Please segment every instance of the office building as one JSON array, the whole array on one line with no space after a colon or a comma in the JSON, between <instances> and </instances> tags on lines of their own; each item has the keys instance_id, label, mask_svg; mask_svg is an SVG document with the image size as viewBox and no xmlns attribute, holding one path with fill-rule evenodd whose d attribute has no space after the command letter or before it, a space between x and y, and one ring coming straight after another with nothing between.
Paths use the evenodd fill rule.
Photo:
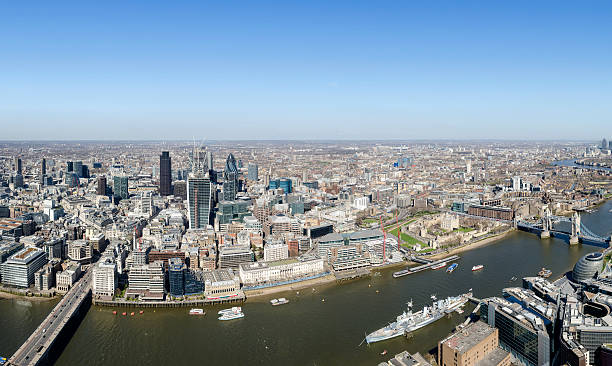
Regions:
<instances>
[{"instance_id":1,"label":"office building","mask_svg":"<svg viewBox=\"0 0 612 366\"><path fill-rule=\"evenodd\" d=\"M243 296L240 290L240 280L238 276L236 276L232 270L224 269L216 269L218 270L207 271L203 273L204 289L204 294L207 299L229 299Z\"/></svg>"},{"instance_id":2,"label":"office building","mask_svg":"<svg viewBox=\"0 0 612 366\"><path fill-rule=\"evenodd\" d=\"M8 260L0 265L1 267L1 276L2 284L6 285L26 288L34 283L34 274L47 263L47 257L45 252L40 249L32 247L27 247L10 256Z\"/></svg>"},{"instance_id":3,"label":"office building","mask_svg":"<svg viewBox=\"0 0 612 366\"><path fill-rule=\"evenodd\" d=\"M129 181L127 176L115 176L113 179L113 195L118 198L125 199L129 198L128 184L128 180Z\"/></svg>"},{"instance_id":4,"label":"office building","mask_svg":"<svg viewBox=\"0 0 612 366\"><path fill-rule=\"evenodd\" d=\"M22 174L22 161L20 157L18 156L17 155L14 159L15 171L18 174Z\"/></svg>"},{"instance_id":5,"label":"office building","mask_svg":"<svg viewBox=\"0 0 612 366\"><path fill-rule=\"evenodd\" d=\"M253 182L257 182L258 180L258 165L254 163L249 163L248 166L248 179Z\"/></svg>"},{"instance_id":6,"label":"office building","mask_svg":"<svg viewBox=\"0 0 612 366\"><path fill-rule=\"evenodd\" d=\"M235 220L242 221L244 217L250 215L248 210L249 202L243 201L219 201L219 206L217 214L217 218L220 224L228 224Z\"/></svg>"},{"instance_id":7,"label":"office building","mask_svg":"<svg viewBox=\"0 0 612 366\"><path fill-rule=\"evenodd\" d=\"M174 182L173 195L178 198L185 200L187 199L187 182L184 180L179 180Z\"/></svg>"},{"instance_id":8,"label":"office building","mask_svg":"<svg viewBox=\"0 0 612 366\"><path fill-rule=\"evenodd\" d=\"M41 176L44 176L46 173L46 159L44 158L42 158L40 168L40 172Z\"/></svg>"},{"instance_id":9,"label":"office building","mask_svg":"<svg viewBox=\"0 0 612 366\"><path fill-rule=\"evenodd\" d=\"M269 261L276 261L286 259L289 257L289 249L287 244L281 242L279 243L269 243L264 246L264 261L268 262Z\"/></svg>"},{"instance_id":10,"label":"office building","mask_svg":"<svg viewBox=\"0 0 612 366\"><path fill-rule=\"evenodd\" d=\"M113 257L105 257L98 263L96 265L93 270L93 295L101 298L112 299L118 284L117 265Z\"/></svg>"},{"instance_id":11,"label":"office building","mask_svg":"<svg viewBox=\"0 0 612 366\"><path fill-rule=\"evenodd\" d=\"M171 189L171 158L168 151L163 151L160 157L160 171L159 188L159 192L161 196L167 196L172 194Z\"/></svg>"},{"instance_id":12,"label":"office building","mask_svg":"<svg viewBox=\"0 0 612 366\"><path fill-rule=\"evenodd\" d=\"M293 258L284 260L271 262L243 263L239 265L239 272L241 280L245 286L254 286L262 284L270 284L276 282L280 282L301 279L321 275L325 270L323 259L317 258Z\"/></svg>"},{"instance_id":13,"label":"office building","mask_svg":"<svg viewBox=\"0 0 612 366\"><path fill-rule=\"evenodd\" d=\"M80 276L81 272L81 265L77 263L72 263L63 271L56 273L56 289L61 292L65 292L69 291L73 284L77 281Z\"/></svg>"},{"instance_id":14,"label":"office building","mask_svg":"<svg viewBox=\"0 0 612 366\"><path fill-rule=\"evenodd\" d=\"M55 267L52 263L47 263L40 269L35 273L34 278L35 278L34 283L34 287L39 291L48 291L52 289L55 285L55 278L56 274Z\"/></svg>"},{"instance_id":15,"label":"office building","mask_svg":"<svg viewBox=\"0 0 612 366\"><path fill-rule=\"evenodd\" d=\"M224 171L223 192L223 200L231 201L235 200L238 189L238 170L234 156L230 153L227 158L225 167Z\"/></svg>"},{"instance_id":16,"label":"office building","mask_svg":"<svg viewBox=\"0 0 612 366\"><path fill-rule=\"evenodd\" d=\"M185 266L180 258L170 258L168 261L168 272L169 292L171 296L178 297L184 295L184 290L185 282L184 273L186 269Z\"/></svg>"},{"instance_id":17,"label":"office building","mask_svg":"<svg viewBox=\"0 0 612 366\"><path fill-rule=\"evenodd\" d=\"M106 195L107 185L107 181L105 176L99 176L97 179L97 185L96 194L99 195Z\"/></svg>"},{"instance_id":18,"label":"office building","mask_svg":"<svg viewBox=\"0 0 612 366\"><path fill-rule=\"evenodd\" d=\"M254 262L254 255L249 246L247 245L243 245L227 246L228 245L221 247L219 257L219 268L226 268L237 269L240 263L249 262Z\"/></svg>"},{"instance_id":19,"label":"office building","mask_svg":"<svg viewBox=\"0 0 612 366\"><path fill-rule=\"evenodd\" d=\"M188 186L187 195L189 214L189 228L206 228L207 225L211 224L211 207L213 198L212 185L209 174L204 175L193 175L188 178Z\"/></svg>"},{"instance_id":20,"label":"office building","mask_svg":"<svg viewBox=\"0 0 612 366\"><path fill-rule=\"evenodd\" d=\"M128 289L126 292L126 296L133 297L139 297L144 300L163 300L164 292L164 267L162 262L156 262L145 265L139 266L132 266L128 274Z\"/></svg>"},{"instance_id":21,"label":"office building","mask_svg":"<svg viewBox=\"0 0 612 366\"><path fill-rule=\"evenodd\" d=\"M68 243L68 258L73 261L85 264L90 263L93 256L93 247L92 243L85 240L73 240Z\"/></svg>"},{"instance_id":22,"label":"office building","mask_svg":"<svg viewBox=\"0 0 612 366\"><path fill-rule=\"evenodd\" d=\"M282 179L271 180L269 184L269 189L282 189L284 194L288 194L292 193L292 180L287 178L280 178Z\"/></svg>"},{"instance_id":23,"label":"office building","mask_svg":"<svg viewBox=\"0 0 612 366\"><path fill-rule=\"evenodd\" d=\"M498 336L499 330L490 326L483 322L477 321L478 322L472 323L442 340L438 344L438 364L441 366L466 366L477 365L482 361L486 361L486 365L497 366L510 366L511 362L511 358L510 353L499 348L499 343Z\"/></svg>"}]
</instances>

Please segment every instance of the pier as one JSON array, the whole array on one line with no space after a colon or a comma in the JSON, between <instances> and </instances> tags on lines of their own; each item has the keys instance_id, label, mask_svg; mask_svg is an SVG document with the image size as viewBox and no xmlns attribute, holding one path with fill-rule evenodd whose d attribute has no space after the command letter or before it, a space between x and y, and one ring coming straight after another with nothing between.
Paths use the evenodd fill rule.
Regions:
<instances>
[{"instance_id":1,"label":"pier","mask_svg":"<svg viewBox=\"0 0 612 366\"><path fill-rule=\"evenodd\" d=\"M53 363L49 356L52 349L56 342L63 332L73 320L78 321L81 309L86 307L91 303L92 271L88 270L84 275L64 296L50 313L23 344L8 361L7 365L22 366L33 366Z\"/></svg>"},{"instance_id":2,"label":"pier","mask_svg":"<svg viewBox=\"0 0 612 366\"><path fill-rule=\"evenodd\" d=\"M431 262L418 266L409 268L393 273L393 277L398 278L407 275L423 271L439 264L456 260L460 258L458 255L452 255L452 256L442 259L434 261L429 261Z\"/></svg>"}]
</instances>

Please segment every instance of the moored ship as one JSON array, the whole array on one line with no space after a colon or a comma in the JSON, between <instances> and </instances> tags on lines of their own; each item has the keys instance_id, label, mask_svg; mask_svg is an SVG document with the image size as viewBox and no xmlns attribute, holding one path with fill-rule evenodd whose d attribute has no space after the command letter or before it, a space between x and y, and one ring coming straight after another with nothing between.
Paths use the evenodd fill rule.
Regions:
<instances>
[{"instance_id":1,"label":"moored ship","mask_svg":"<svg viewBox=\"0 0 612 366\"><path fill-rule=\"evenodd\" d=\"M472 271L478 271L484 268L484 265L476 265L472 267Z\"/></svg>"},{"instance_id":2,"label":"moored ship","mask_svg":"<svg viewBox=\"0 0 612 366\"><path fill-rule=\"evenodd\" d=\"M547 278L551 276L552 275L552 271L548 269L544 268L542 268L538 273L539 276L545 278Z\"/></svg>"},{"instance_id":3,"label":"moored ship","mask_svg":"<svg viewBox=\"0 0 612 366\"><path fill-rule=\"evenodd\" d=\"M222 315L228 313L237 313L242 312L242 311L241 307L232 307L232 308L220 310L218 313L218 315Z\"/></svg>"},{"instance_id":4,"label":"moored ship","mask_svg":"<svg viewBox=\"0 0 612 366\"><path fill-rule=\"evenodd\" d=\"M245 317L241 310L231 310L236 308L231 309L227 309L231 311L221 314L221 316L217 319L223 321L237 319Z\"/></svg>"},{"instance_id":5,"label":"moored ship","mask_svg":"<svg viewBox=\"0 0 612 366\"><path fill-rule=\"evenodd\" d=\"M195 308L194 308L189 311L189 315L204 315L205 313L203 309Z\"/></svg>"},{"instance_id":6,"label":"moored ship","mask_svg":"<svg viewBox=\"0 0 612 366\"><path fill-rule=\"evenodd\" d=\"M438 269L445 267L447 264L446 262L442 262L442 263L437 264L431 267L431 269L435 270Z\"/></svg>"},{"instance_id":7,"label":"moored ship","mask_svg":"<svg viewBox=\"0 0 612 366\"><path fill-rule=\"evenodd\" d=\"M288 302L290 301L285 298L277 298L279 299L274 299L270 300L270 303L274 306L282 305L285 304L290 303Z\"/></svg>"},{"instance_id":8,"label":"moored ship","mask_svg":"<svg viewBox=\"0 0 612 366\"><path fill-rule=\"evenodd\" d=\"M366 340L367 344L381 341L400 336L408 332L414 331L434 322L449 313L458 309L466 303L470 294L451 297L441 300L436 300L436 296L432 295L433 302L431 306L425 306L420 310L416 312L412 312L412 302L408 303L407 311L397 316L395 321L386 326L367 335Z\"/></svg>"}]
</instances>

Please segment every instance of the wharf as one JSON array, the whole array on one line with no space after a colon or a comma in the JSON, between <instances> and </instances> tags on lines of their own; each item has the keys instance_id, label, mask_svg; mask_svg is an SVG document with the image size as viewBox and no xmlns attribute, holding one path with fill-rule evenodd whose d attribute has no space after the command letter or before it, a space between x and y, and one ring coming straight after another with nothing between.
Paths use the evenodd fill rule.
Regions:
<instances>
[{"instance_id":1,"label":"wharf","mask_svg":"<svg viewBox=\"0 0 612 366\"><path fill-rule=\"evenodd\" d=\"M429 269L434 266L442 263L456 260L460 258L458 255L453 255L448 257L415 267L407 268L401 271L395 272L392 276L396 278L411 274L413 274L424 270Z\"/></svg>"},{"instance_id":2,"label":"wharf","mask_svg":"<svg viewBox=\"0 0 612 366\"><path fill-rule=\"evenodd\" d=\"M368 268L359 268L359 269L344 271L334 272L334 276L335 276L337 281L349 280L362 277L368 276L371 274L371 270Z\"/></svg>"},{"instance_id":3,"label":"wharf","mask_svg":"<svg viewBox=\"0 0 612 366\"><path fill-rule=\"evenodd\" d=\"M147 308L170 308L185 307L208 306L221 304L236 303L246 301L246 296L242 294L232 298L218 299L208 299L177 301L121 301L107 300L93 299L93 305L112 307L124 307Z\"/></svg>"}]
</instances>

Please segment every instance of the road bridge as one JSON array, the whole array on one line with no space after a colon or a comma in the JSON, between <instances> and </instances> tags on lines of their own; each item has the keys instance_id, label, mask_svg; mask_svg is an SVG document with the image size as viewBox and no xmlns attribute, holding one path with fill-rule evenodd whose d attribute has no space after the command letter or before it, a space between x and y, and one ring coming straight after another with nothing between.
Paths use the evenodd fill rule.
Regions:
<instances>
[{"instance_id":1,"label":"road bridge","mask_svg":"<svg viewBox=\"0 0 612 366\"><path fill-rule=\"evenodd\" d=\"M33 366L51 363L49 359L49 354L50 350L56 342L62 332L73 318L77 317L83 305L91 301L92 275L93 270L89 269L80 280L75 283L38 327L8 361L7 365L22 366Z\"/></svg>"}]
</instances>

